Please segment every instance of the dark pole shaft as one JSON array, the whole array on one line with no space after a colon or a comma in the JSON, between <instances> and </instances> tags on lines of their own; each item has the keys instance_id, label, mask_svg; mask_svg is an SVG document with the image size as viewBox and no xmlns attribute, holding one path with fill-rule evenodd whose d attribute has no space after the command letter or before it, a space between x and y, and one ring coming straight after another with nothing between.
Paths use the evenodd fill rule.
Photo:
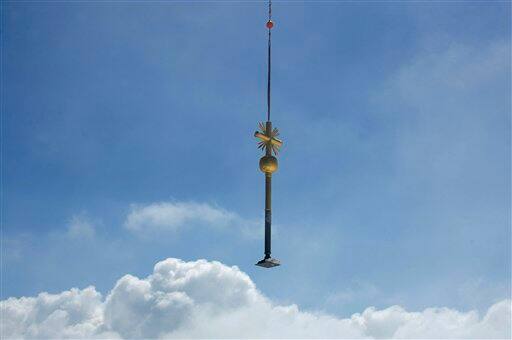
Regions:
<instances>
[{"instance_id":1,"label":"dark pole shaft","mask_svg":"<svg viewBox=\"0 0 512 340\"><path fill-rule=\"evenodd\" d=\"M272 173L265 173L265 258L270 258L271 252L271 179ZM269 120L266 123L266 131L272 131L272 124ZM266 156L271 158L272 154L270 146L266 150Z\"/></svg>"},{"instance_id":2,"label":"dark pole shaft","mask_svg":"<svg viewBox=\"0 0 512 340\"><path fill-rule=\"evenodd\" d=\"M265 258L271 258L271 178L271 174L266 174L265 177Z\"/></svg>"}]
</instances>

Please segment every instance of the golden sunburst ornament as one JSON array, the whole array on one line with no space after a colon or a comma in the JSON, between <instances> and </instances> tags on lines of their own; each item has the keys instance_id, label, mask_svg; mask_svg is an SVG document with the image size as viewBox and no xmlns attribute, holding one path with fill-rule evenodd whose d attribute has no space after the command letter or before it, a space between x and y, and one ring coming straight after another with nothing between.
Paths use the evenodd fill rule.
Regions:
<instances>
[{"instance_id":1,"label":"golden sunburst ornament","mask_svg":"<svg viewBox=\"0 0 512 340\"><path fill-rule=\"evenodd\" d=\"M279 135L279 130L276 128L272 128L271 124L260 122L259 125L259 130L255 132L254 136L261 140L258 143L258 148L263 150L271 154L272 152L276 155L278 154L280 147L284 144L281 140L277 138Z\"/></svg>"}]
</instances>

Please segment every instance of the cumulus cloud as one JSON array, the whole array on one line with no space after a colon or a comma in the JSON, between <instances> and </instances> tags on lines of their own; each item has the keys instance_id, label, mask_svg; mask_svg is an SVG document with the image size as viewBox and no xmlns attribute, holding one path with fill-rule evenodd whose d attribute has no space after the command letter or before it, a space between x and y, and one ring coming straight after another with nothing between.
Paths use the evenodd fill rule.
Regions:
<instances>
[{"instance_id":1,"label":"cumulus cloud","mask_svg":"<svg viewBox=\"0 0 512 340\"><path fill-rule=\"evenodd\" d=\"M41 293L36 297L10 298L1 302L1 308L2 316L1 320L2 338L76 338L89 337L95 335L101 335L110 336L106 333L102 334L103 314L104 307L101 294L96 291L94 287L90 287L80 290L75 288L58 294Z\"/></svg>"},{"instance_id":2,"label":"cumulus cloud","mask_svg":"<svg viewBox=\"0 0 512 340\"><path fill-rule=\"evenodd\" d=\"M284 306L275 304L261 293L249 277L235 266L230 267L218 262L202 260L190 262L170 258L156 264L152 274L142 279L129 275L123 276L105 298L92 287L81 290L75 288L58 294L42 293L35 297L10 298L1 302L2 315L1 326L4 338L186 338L190 337L213 338L277 338L281 337L298 338L509 338L511 334L511 300L506 300L493 304L481 318L476 311L463 312L447 308L428 308L421 312L409 312L397 305L381 310L372 307L346 318L304 311L295 305Z\"/></svg>"},{"instance_id":3,"label":"cumulus cloud","mask_svg":"<svg viewBox=\"0 0 512 340\"><path fill-rule=\"evenodd\" d=\"M262 228L258 228L257 222L244 219L237 214L226 210L220 207L211 205L206 203L186 202L159 202L148 204L132 204L130 211L125 221L124 225L127 229L137 232L151 233L165 231L176 231L189 226L206 226L218 229L234 228L246 236L258 236Z\"/></svg>"}]
</instances>

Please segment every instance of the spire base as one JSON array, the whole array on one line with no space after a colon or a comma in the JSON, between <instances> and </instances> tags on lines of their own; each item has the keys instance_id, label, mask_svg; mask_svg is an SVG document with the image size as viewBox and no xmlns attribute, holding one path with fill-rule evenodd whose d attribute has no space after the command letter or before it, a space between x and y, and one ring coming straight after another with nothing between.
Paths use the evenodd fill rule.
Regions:
<instances>
[{"instance_id":1,"label":"spire base","mask_svg":"<svg viewBox=\"0 0 512 340\"><path fill-rule=\"evenodd\" d=\"M256 265L259 266L266 268L270 268L275 267L280 265L280 261L274 258L268 257L270 258L265 258L259 261Z\"/></svg>"}]
</instances>

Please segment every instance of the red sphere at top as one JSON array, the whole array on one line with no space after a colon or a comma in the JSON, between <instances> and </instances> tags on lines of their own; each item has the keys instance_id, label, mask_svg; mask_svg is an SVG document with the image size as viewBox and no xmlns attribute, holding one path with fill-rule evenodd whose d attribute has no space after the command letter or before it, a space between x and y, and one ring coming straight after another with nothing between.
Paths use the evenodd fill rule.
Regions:
<instances>
[{"instance_id":1,"label":"red sphere at top","mask_svg":"<svg viewBox=\"0 0 512 340\"><path fill-rule=\"evenodd\" d=\"M266 24L266 27L269 29L273 28L274 24L270 19Z\"/></svg>"}]
</instances>

